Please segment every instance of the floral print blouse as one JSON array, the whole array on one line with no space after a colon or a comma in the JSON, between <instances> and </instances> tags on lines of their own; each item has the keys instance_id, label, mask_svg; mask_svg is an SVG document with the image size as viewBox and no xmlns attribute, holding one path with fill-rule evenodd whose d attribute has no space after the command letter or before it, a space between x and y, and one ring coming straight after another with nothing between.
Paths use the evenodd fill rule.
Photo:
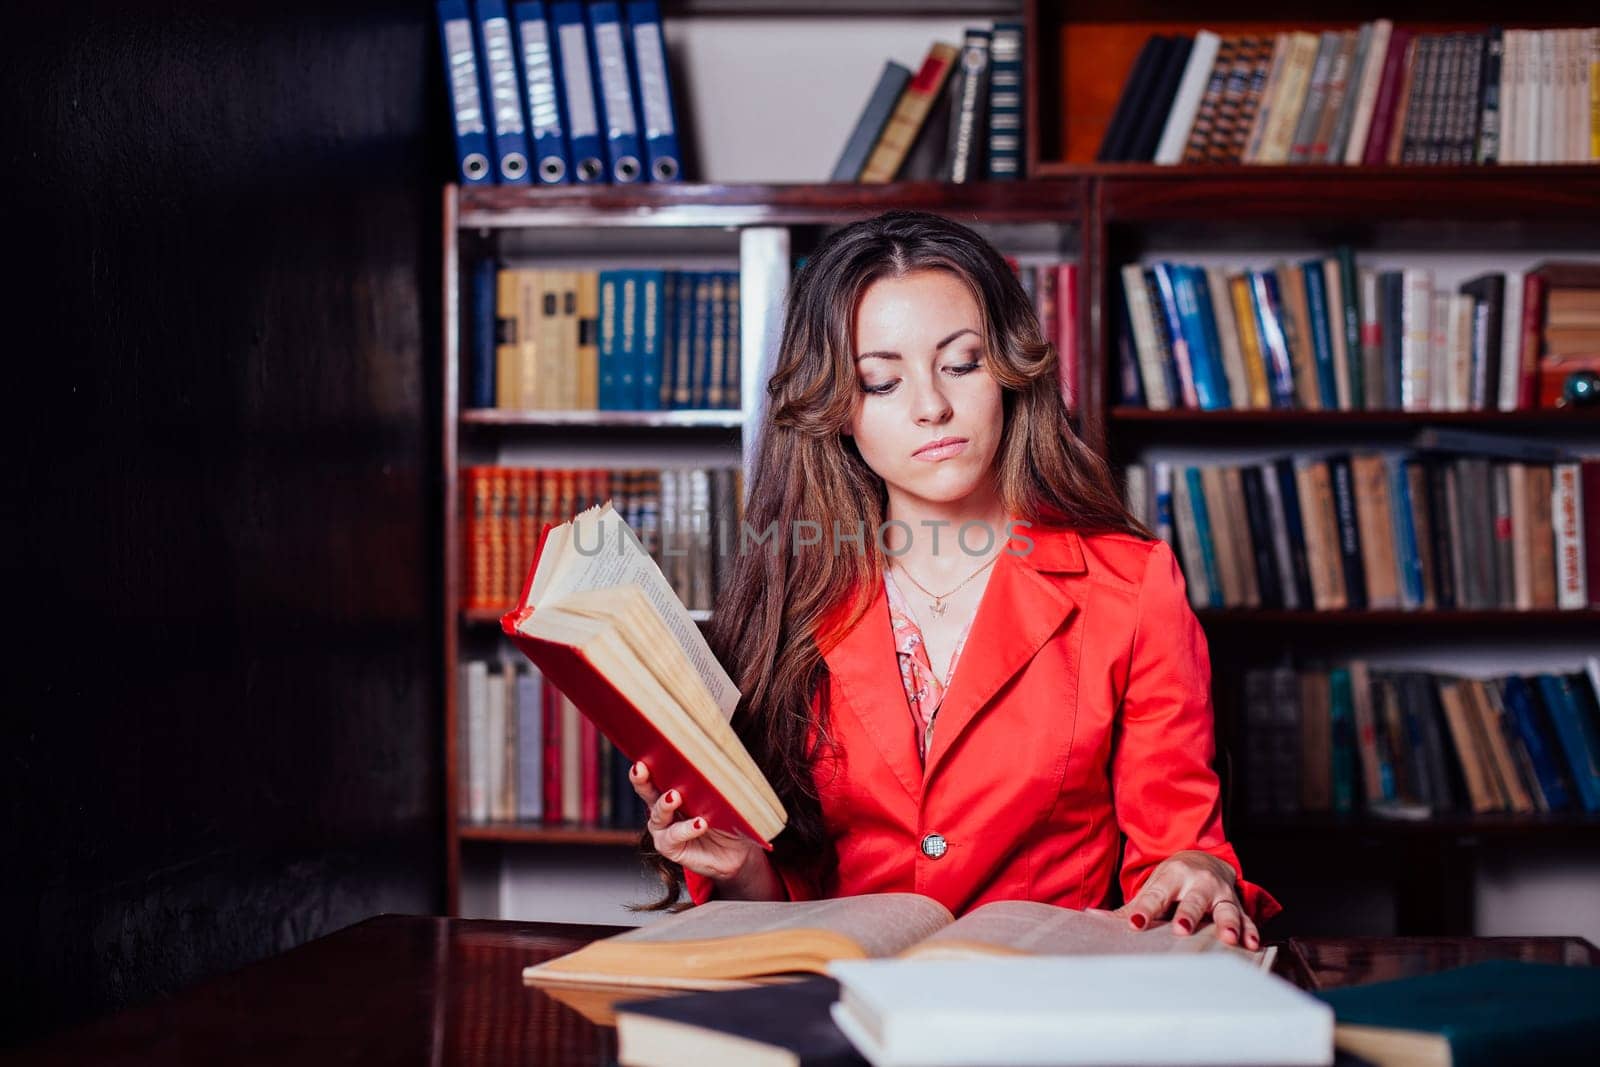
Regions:
<instances>
[{"instance_id":1,"label":"floral print blouse","mask_svg":"<svg viewBox=\"0 0 1600 1067\"><path fill-rule=\"evenodd\" d=\"M885 581L898 664L911 715L916 726L919 759L925 762L935 717L944 697L949 679L953 676L971 626L971 619L958 637L943 683L935 674L926 650L922 634L902 593L889 571L885 570Z\"/></svg>"}]
</instances>

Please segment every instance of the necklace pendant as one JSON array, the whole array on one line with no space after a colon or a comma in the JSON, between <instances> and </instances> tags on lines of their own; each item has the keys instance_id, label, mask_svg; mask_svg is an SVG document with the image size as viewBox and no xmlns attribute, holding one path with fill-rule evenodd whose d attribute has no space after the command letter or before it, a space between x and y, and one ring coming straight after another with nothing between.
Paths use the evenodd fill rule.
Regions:
<instances>
[{"instance_id":1,"label":"necklace pendant","mask_svg":"<svg viewBox=\"0 0 1600 1067\"><path fill-rule=\"evenodd\" d=\"M937 615L942 617L946 611L946 607L940 599L936 599L931 606L931 610Z\"/></svg>"}]
</instances>

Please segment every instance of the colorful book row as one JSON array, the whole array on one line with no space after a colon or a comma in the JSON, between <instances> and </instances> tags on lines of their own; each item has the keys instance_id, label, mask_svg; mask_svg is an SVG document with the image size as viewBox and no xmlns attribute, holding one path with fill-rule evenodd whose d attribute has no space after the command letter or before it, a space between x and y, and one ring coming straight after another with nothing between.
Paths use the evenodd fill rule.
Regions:
<instances>
[{"instance_id":1,"label":"colorful book row","mask_svg":"<svg viewBox=\"0 0 1600 1067\"><path fill-rule=\"evenodd\" d=\"M1245 271L1164 261L1123 266L1118 353L1123 403L1155 410L1188 409L1402 410L1409 411L1521 410L1558 406L1568 376L1580 370L1600 370L1600 263L1546 262L1526 271L1485 272L1461 284L1455 292L1437 292L1431 268L1358 269L1352 249L1343 245L1332 255Z\"/></svg>"},{"instance_id":2,"label":"colorful book row","mask_svg":"<svg viewBox=\"0 0 1600 1067\"><path fill-rule=\"evenodd\" d=\"M867 103L863 108L830 177L835 182L879 183L893 181L924 180L960 183L981 180L1015 180L1021 176L1022 143L1023 23L1003 21L989 28L968 27L961 46L934 41L916 74L896 61L887 61Z\"/></svg>"},{"instance_id":3,"label":"colorful book row","mask_svg":"<svg viewBox=\"0 0 1600 1067\"><path fill-rule=\"evenodd\" d=\"M643 828L647 810L628 780L629 761L572 702L531 664L509 661L494 664L480 660L463 663L459 668L458 743L460 782L458 817L466 823L529 822L553 826L570 825Z\"/></svg>"},{"instance_id":4,"label":"colorful book row","mask_svg":"<svg viewBox=\"0 0 1600 1067\"><path fill-rule=\"evenodd\" d=\"M674 182L682 179L683 166L660 12L656 0L507 3L503 0L436 1L459 176L463 184L553 185L603 183Z\"/></svg>"},{"instance_id":5,"label":"colorful book row","mask_svg":"<svg viewBox=\"0 0 1600 1067\"><path fill-rule=\"evenodd\" d=\"M1181 465L1165 462L1129 466L1125 487L1129 509L1175 548L1182 562L1190 603L1195 608L1271 608L1297 610L1577 610L1600 607L1600 458L1551 460L1547 445L1490 451L1473 435L1430 430L1419 435L1416 454L1363 452L1284 456L1251 465Z\"/></svg>"},{"instance_id":6,"label":"colorful book row","mask_svg":"<svg viewBox=\"0 0 1600 1067\"><path fill-rule=\"evenodd\" d=\"M1600 28L1510 29L1424 33L1378 18L1354 29L1223 36L1204 29L1193 35L1151 35L1133 63L1098 153L1099 161L1141 161L1162 164L1425 164L1586 163L1600 160Z\"/></svg>"},{"instance_id":7,"label":"colorful book row","mask_svg":"<svg viewBox=\"0 0 1600 1067\"><path fill-rule=\"evenodd\" d=\"M463 551L462 610L474 612L504 612L519 603L544 524L563 523L582 511L610 500L661 569L681 601L690 611L708 611L729 575L742 510L743 470L737 467L638 469L551 469L493 466L462 467Z\"/></svg>"},{"instance_id":8,"label":"colorful book row","mask_svg":"<svg viewBox=\"0 0 1600 1067\"><path fill-rule=\"evenodd\" d=\"M1378 670L1360 659L1333 665L1248 670L1244 682L1245 781L1248 811L1255 816L1334 812L1417 819L1448 813L1600 813L1600 659L1588 657L1583 670L1472 678L1408 670Z\"/></svg>"},{"instance_id":9,"label":"colorful book row","mask_svg":"<svg viewBox=\"0 0 1600 1067\"><path fill-rule=\"evenodd\" d=\"M740 285L738 272L659 269L562 270L507 268L485 259L474 270L469 402L478 409L635 411L740 409Z\"/></svg>"}]
</instances>

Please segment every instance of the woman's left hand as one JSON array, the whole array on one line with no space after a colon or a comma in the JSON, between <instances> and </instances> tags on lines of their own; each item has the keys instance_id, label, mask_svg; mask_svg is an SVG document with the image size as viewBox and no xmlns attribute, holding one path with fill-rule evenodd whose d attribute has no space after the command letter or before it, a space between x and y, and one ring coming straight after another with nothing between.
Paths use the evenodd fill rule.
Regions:
<instances>
[{"instance_id":1,"label":"woman's left hand","mask_svg":"<svg viewBox=\"0 0 1600 1067\"><path fill-rule=\"evenodd\" d=\"M1176 910L1172 917L1172 931L1179 936L1191 935L1208 918L1215 921L1221 941L1254 950L1260 947L1259 930L1245 911L1235 891L1236 874L1229 864L1207 853L1191 850L1173 854L1156 867L1135 897L1111 914L1126 917L1135 929L1143 929L1153 920L1166 918L1175 903Z\"/></svg>"}]
</instances>

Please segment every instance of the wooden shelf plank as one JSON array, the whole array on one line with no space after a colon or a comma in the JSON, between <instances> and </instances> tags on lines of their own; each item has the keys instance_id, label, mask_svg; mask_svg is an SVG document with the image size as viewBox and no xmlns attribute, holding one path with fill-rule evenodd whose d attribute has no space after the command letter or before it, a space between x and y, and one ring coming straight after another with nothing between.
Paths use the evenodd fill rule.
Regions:
<instances>
[{"instance_id":1,"label":"wooden shelf plank","mask_svg":"<svg viewBox=\"0 0 1600 1067\"><path fill-rule=\"evenodd\" d=\"M1463 627L1525 625L1587 627L1600 627L1600 610L1584 609L1562 610L1418 610L1298 611L1275 609L1206 609L1195 612L1204 627L1308 627L1352 626Z\"/></svg>"},{"instance_id":2,"label":"wooden shelf plank","mask_svg":"<svg viewBox=\"0 0 1600 1067\"><path fill-rule=\"evenodd\" d=\"M621 427L705 429L739 429L745 424L746 414L739 410L604 411L571 410L566 411L484 409L470 409L460 412L461 425L504 428L577 427L615 428Z\"/></svg>"},{"instance_id":3,"label":"wooden shelf plank","mask_svg":"<svg viewBox=\"0 0 1600 1067\"><path fill-rule=\"evenodd\" d=\"M1236 838L1322 834L1393 836L1455 834L1543 834L1600 833L1600 816L1577 813L1546 813L1528 814L1490 813L1476 814L1446 813L1424 820L1388 819L1361 814L1341 815L1313 813L1297 816L1265 816L1239 819L1229 829L1229 837Z\"/></svg>"},{"instance_id":4,"label":"wooden shelf plank","mask_svg":"<svg viewBox=\"0 0 1600 1067\"><path fill-rule=\"evenodd\" d=\"M1202 411L1188 409L1160 411L1120 405L1109 410L1109 419L1120 427L1139 431L1186 430L1210 426L1250 426L1303 428L1368 428L1385 425L1404 427L1445 424L1489 428L1501 427L1522 429L1592 427L1600 431L1600 408L1562 408L1509 411L1293 410L1234 409Z\"/></svg>"},{"instance_id":5,"label":"wooden shelf plank","mask_svg":"<svg viewBox=\"0 0 1600 1067\"><path fill-rule=\"evenodd\" d=\"M955 184L919 181L887 183L704 184L680 183L610 186L471 186L460 188L459 228L474 229L592 226L637 227L684 227L825 224L872 216L896 208L924 209L959 215L969 221L1051 221L1072 224L1082 218L1082 184L1069 181L1010 181Z\"/></svg>"},{"instance_id":6,"label":"wooden shelf plank","mask_svg":"<svg viewBox=\"0 0 1600 1067\"><path fill-rule=\"evenodd\" d=\"M549 825L537 823L503 823L461 823L457 832L462 840L485 842L618 846L637 846L640 830L608 827Z\"/></svg>"}]
</instances>

